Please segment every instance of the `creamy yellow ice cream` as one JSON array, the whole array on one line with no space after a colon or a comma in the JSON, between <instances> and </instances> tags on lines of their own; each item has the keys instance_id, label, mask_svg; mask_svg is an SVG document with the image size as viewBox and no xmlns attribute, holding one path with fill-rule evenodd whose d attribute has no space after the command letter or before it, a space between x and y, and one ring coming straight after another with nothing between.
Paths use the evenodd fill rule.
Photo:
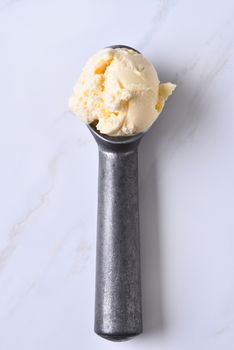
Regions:
<instances>
[{"instance_id":1,"label":"creamy yellow ice cream","mask_svg":"<svg viewBox=\"0 0 234 350\"><path fill-rule=\"evenodd\" d=\"M146 131L158 117L163 108L165 102L172 93L176 86L172 83L160 84L156 70L150 62L142 55L132 50L124 48L110 49L112 48L106 48L99 51L89 59L82 72L74 88L74 94L70 97L69 104L70 110L88 124L97 121L96 127L101 133L113 136L128 136Z\"/></svg>"}]
</instances>

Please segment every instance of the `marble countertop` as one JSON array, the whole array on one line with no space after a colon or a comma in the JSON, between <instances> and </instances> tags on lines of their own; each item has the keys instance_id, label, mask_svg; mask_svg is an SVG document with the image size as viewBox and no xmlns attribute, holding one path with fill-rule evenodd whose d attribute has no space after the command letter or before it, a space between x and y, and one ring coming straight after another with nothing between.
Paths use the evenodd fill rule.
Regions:
<instances>
[{"instance_id":1,"label":"marble countertop","mask_svg":"<svg viewBox=\"0 0 234 350\"><path fill-rule=\"evenodd\" d=\"M1 100L0 157L1 161L0 184L0 350L122 349L167 350L232 350L234 345L234 185L234 113L232 77L234 72L233 43L234 21L234 5L231 0L213 1L158 0L138 1L80 1L74 0L60 1L0 0L0 92ZM67 100L83 65L91 54L110 44L126 44L139 50L156 65L161 82L173 81L179 84L175 94L171 97L162 114L142 142L139 151L139 179L142 257L142 277L144 320L144 334L130 341L116 344L97 337L93 331L97 182L98 161L96 144L85 126L68 111Z\"/></svg>"}]
</instances>

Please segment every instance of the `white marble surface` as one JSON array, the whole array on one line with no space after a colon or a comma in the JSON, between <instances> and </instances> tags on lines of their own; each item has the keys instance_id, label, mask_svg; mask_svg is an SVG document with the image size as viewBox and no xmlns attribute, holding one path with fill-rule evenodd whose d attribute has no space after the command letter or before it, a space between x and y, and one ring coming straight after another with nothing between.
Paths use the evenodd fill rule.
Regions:
<instances>
[{"instance_id":1,"label":"white marble surface","mask_svg":"<svg viewBox=\"0 0 234 350\"><path fill-rule=\"evenodd\" d=\"M0 138L0 214L0 350L122 349L198 350L232 350L234 346L234 154L233 54L234 5L232 0L215 1L189 0L142 1L12 0L0 0L0 115L1 119ZM97 171L97 148L86 127L67 111L67 99L86 59L99 48L120 43L132 46L143 52L157 67L161 81L177 81L178 87L159 119L142 142L139 155L144 324L144 335L124 343L111 343L96 336L93 332Z\"/></svg>"}]
</instances>

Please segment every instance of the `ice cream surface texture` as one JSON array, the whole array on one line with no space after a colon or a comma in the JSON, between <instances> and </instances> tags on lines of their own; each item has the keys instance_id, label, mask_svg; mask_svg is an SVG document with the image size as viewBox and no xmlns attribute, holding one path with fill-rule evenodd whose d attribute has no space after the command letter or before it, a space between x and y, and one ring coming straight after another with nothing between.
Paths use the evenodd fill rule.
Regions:
<instances>
[{"instance_id":1,"label":"ice cream surface texture","mask_svg":"<svg viewBox=\"0 0 234 350\"><path fill-rule=\"evenodd\" d=\"M85 123L89 124L96 121L96 127L101 133L113 136L128 136L146 131L158 117L162 110L165 102L172 93L176 86L172 83L160 84L156 70L153 66L143 55L138 53L133 50L124 48L106 48L99 51L88 60L74 88L74 92L69 101L69 107L71 111L82 119Z\"/></svg>"}]
</instances>

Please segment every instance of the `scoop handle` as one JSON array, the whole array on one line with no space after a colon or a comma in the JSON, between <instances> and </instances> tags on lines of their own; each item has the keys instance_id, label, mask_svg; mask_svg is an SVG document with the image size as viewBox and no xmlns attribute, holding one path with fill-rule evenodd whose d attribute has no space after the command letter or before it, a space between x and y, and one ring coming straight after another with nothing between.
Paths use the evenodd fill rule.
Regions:
<instances>
[{"instance_id":1,"label":"scoop handle","mask_svg":"<svg viewBox=\"0 0 234 350\"><path fill-rule=\"evenodd\" d=\"M124 340L142 333L141 281L140 266L139 210L138 205L138 156L137 143L133 144L126 149L120 149L116 151L105 148L103 145L99 144L99 167L98 190L98 209L97 232L96 261L96 285L95 308L95 332L99 335L109 340L115 341Z\"/></svg>"}]
</instances>

